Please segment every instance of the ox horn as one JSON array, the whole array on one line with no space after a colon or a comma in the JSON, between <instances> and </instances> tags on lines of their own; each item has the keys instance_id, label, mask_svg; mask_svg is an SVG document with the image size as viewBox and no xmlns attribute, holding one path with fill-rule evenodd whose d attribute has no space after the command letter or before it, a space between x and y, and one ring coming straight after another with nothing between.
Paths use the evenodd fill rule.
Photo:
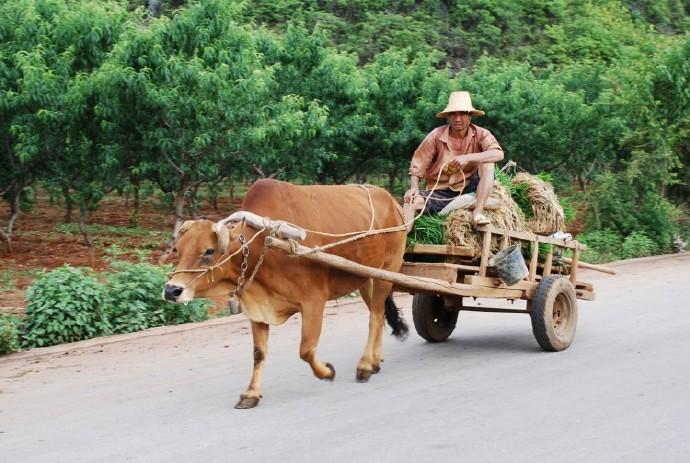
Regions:
<instances>
[{"instance_id":1,"label":"ox horn","mask_svg":"<svg viewBox=\"0 0 690 463\"><path fill-rule=\"evenodd\" d=\"M181 236L187 231L188 231L195 222L194 220L188 220L183 222L177 231L175 235L175 239L179 238Z\"/></svg>"},{"instance_id":2,"label":"ox horn","mask_svg":"<svg viewBox=\"0 0 690 463\"><path fill-rule=\"evenodd\" d=\"M230 239L230 235L229 230L224 224L220 223L213 223L213 229L217 236L219 247L219 252L223 255L227 250L229 245Z\"/></svg>"}]
</instances>

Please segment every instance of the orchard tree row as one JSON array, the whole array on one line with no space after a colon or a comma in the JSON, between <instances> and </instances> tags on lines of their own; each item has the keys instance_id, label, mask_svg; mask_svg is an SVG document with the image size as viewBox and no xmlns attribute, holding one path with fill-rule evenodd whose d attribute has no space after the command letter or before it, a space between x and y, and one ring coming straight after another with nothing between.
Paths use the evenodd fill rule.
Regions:
<instances>
[{"instance_id":1,"label":"orchard tree row","mask_svg":"<svg viewBox=\"0 0 690 463\"><path fill-rule=\"evenodd\" d=\"M690 38L677 32L689 23L683 6L664 24L649 23L644 14L626 9L617 1L512 2L515 21L499 22L500 0L480 2L471 11L452 2L394 2L399 10L384 13L377 2L220 1L160 2L162 14L152 15L149 2L82 0L19 0L0 3L0 192L10 211L0 235L9 244L27 189L39 183L62 193L66 206L78 208L80 225L108 192L131 189L138 205L139 186L149 181L171 197L178 225L193 191L242 179L268 177L310 183L339 183L365 180L369 175L386 176L390 188L404 183L411 154L429 130L441 123L433 115L445 106L450 90L467 89L487 116L474 122L493 130L509 158L531 172L548 171L557 177L560 190L586 198L590 228L609 228L623 235L644 231L664 250L678 231L679 205L688 199L690 139ZM363 31L360 22L385 22ZM499 31L513 35L501 45ZM443 19L455 26L443 29Z\"/></svg>"}]
</instances>

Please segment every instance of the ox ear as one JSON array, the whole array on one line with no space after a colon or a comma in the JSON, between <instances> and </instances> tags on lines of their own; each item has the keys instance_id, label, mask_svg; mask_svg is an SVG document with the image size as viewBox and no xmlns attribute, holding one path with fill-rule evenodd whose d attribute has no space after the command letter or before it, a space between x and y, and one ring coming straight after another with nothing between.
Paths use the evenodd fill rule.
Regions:
<instances>
[{"instance_id":1,"label":"ox ear","mask_svg":"<svg viewBox=\"0 0 690 463\"><path fill-rule=\"evenodd\" d=\"M219 253L224 254L227 250L229 245L230 239L230 233L228 228L224 224L220 223L213 223L213 229L217 236L219 247Z\"/></svg>"},{"instance_id":2,"label":"ox ear","mask_svg":"<svg viewBox=\"0 0 690 463\"><path fill-rule=\"evenodd\" d=\"M188 221L184 221L178 230L175 239L177 239L183 235L186 231L188 231L195 222L194 220L186 220Z\"/></svg>"}]
</instances>

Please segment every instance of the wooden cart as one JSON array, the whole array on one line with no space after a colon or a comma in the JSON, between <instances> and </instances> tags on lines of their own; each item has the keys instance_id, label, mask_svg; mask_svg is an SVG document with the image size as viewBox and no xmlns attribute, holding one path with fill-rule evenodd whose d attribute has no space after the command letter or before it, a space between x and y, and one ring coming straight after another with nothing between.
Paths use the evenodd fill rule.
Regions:
<instances>
[{"instance_id":1,"label":"wooden cart","mask_svg":"<svg viewBox=\"0 0 690 463\"><path fill-rule=\"evenodd\" d=\"M591 284L577 280L577 267L587 267L613 274L611 269L579 262L579 253L587 247L574 240L561 240L525 232L508 231L485 224L477 229L482 235L482 249L478 265L471 249L446 245L417 245L408 247L403 265L399 273L368 267L337 256L271 237L267 238L266 245L290 253L294 253L361 276L386 280L394 283L394 291L413 293L413 318L416 331L429 342L445 341L455 328L459 310L474 311L530 314L534 337L545 351L562 351L573 342L577 321L577 299L594 300L594 292ZM528 249L528 277L511 286L507 286L498 278L489 265L492 237L497 237L501 249L518 242ZM464 306L463 299L468 297L516 300L520 299L528 301L525 309L514 309ZM549 245L544 256L539 256L539 244ZM572 259L562 256L568 250L572 250Z\"/></svg>"}]
</instances>

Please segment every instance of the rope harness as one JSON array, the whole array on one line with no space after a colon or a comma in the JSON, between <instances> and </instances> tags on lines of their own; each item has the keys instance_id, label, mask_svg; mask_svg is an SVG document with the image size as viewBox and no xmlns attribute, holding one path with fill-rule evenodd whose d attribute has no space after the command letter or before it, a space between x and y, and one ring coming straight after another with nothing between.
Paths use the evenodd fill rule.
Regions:
<instances>
[{"instance_id":1,"label":"rope harness","mask_svg":"<svg viewBox=\"0 0 690 463\"><path fill-rule=\"evenodd\" d=\"M308 233L329 237L348 237L328 244L314 247L307 251L302 252L297 250L298 244L295 239L288 239L293 255L301 256L324 251L331 248L353 242L374 235L404 231L407 226L421 217L433 193L437 188L443 169L450 161L442 165L434 185L425 199L424 205L419 213L410 221L398 226L379 229L374 229L376 213L371 194L372 185L355 185L366 190L371 213L371 218L368 230L336 234L303 228L286 221L272 221L268 217L264 217L262 228L256 231L248 241L242 233L237 238L241 246L234 252L224 258L221 255L213 265L197 269L176 269L168 274L168 278L180 273L199 273L195 277L184 285L182 289L186 289L200 278L210 273L210 281L214 282L214 273L216 269L220 269L233 257L241 253L242 259L236 288L230 294L230 312L239 313L238 299L241 294L253 281L264 260L268 246L265 241L257 262L249 277L246 279L249 257L249 245L262 233L268 229L270 236L280 237L279 228L284 223L303 230ZM462 192L466 185L466 179L463 171L463 175ZM435 198L435 200L449 201L455 198L443 199Z\"/></svg>"}]
</instances>

